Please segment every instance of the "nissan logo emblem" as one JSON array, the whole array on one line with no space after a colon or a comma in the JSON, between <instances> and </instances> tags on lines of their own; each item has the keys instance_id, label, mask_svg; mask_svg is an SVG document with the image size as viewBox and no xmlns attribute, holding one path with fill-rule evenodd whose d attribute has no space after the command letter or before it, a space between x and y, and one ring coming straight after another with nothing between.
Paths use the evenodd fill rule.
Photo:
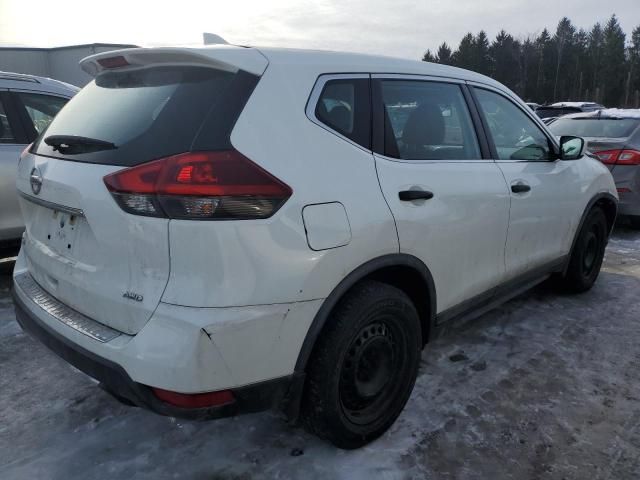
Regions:
<instances>
[{"instance_id":1,"label":"nissan logo emblem","mask_svg":"<svg viewBox=\"0 0 640 480\"><path fill-rule=\"evenodd\" d=\"M31 188L34 194L37 195L40 193L42 186L43 182L43 178L40 170L35 166L31 171L30 178L30 182Z\"/></svg>"}]
</instances>

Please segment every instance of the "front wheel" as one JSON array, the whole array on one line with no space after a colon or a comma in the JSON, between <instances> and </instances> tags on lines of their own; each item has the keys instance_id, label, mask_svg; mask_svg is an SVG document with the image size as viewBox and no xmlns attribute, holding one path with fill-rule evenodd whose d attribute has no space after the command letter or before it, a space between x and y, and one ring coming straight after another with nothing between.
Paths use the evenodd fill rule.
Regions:
<instances>
[{"instance_id":1,"label":"front wheel","mask_svg":"<svg viewBox=\"0 0 640 480\"><path fill-rule=\"evenodd\" d=\"M566 274L561 284L568 290L577 293L589 290L595 282L600 271L604 256L608 235L607 221L604 212L599 208L595 208L589 212L580 230L573 249Z\"/></svg>"},{"instance_id":2,"label":"front wheel","mask_svg":"<svg viewBox=\"0 0 640 480\"><path fill-rule=\"evenodd\" d=\"M379 282L369 281L356 287L341 300L331 315L310 359L302 407L302 420L311 432L341 448L350 449L361 447L384 433L393 423L404 407L414 386L419 364L421 344L421 325L415 306L404 292L392 286Z\"/></svg>"}]
</instances>

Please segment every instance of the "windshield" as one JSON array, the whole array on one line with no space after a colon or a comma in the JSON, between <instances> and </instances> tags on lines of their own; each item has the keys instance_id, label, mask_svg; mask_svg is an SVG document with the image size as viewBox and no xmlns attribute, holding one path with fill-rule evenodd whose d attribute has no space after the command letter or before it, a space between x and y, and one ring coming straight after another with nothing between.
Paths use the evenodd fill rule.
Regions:
<instances>
[{"instance_id":1,"label":"windshield","mask_svg":"<svg viewBox=\"0 0 640 480\"><path fill-rule=\"evenodd\" d=\"M155 67L124 71L108 71L100 75L79 92L60 112L35 144L33 151L38 154L84 162L129 166L189 150L205 119L224 99L225 92L236 74L202 67L155 66ZM51 139L74 140L74 148L58 148ZM109 149L94 147L99 144L112 145ZM85 141L78 144L78 138L91 140L91 146Z\"/></svg>"},{"instance_id":2,"label":"windshield","mask_svg":"<svg viewBox=\"0 0 640 480\"><path fill-rule=\"evenodd\" d=\"M584 137L595 137L618 138L630 136L634 130L640 123L640 119L582 118L560 118L550 125L549 128L556 136L569 135Z\"/></svg>"}]
</instances>

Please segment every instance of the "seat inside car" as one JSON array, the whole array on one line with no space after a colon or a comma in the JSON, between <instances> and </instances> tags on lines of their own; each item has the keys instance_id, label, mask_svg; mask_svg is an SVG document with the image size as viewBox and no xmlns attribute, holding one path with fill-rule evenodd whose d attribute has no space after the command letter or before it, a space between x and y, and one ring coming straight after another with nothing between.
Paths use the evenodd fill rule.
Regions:
<instances>
[{"instance_id":1,"label":"seat inside car","mask_svg":"<svg viewBox=\"0 0 640 480\"><path fill-rule=\"evenodd\" d=\"M444 152L428 147L442 146L445 133L445 125L441 110L437 105L427 102L423 102L414 109L409 116L405 124L401 137L403 158L418 159L430 159L441 158Z\"/></svg>"}]
</instances>

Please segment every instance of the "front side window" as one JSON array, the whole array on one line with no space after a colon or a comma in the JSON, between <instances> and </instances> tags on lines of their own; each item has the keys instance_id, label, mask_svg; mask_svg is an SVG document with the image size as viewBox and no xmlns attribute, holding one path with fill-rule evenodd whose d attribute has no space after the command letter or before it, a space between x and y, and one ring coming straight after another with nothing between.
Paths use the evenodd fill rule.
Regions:
<instances>
[{"instance_id":1,"label":"front side window","mask_svg":"<svg viewBox=\"0 0 640 480\"><path fill-rule=\"evenodd\" d=\"M469 160L482 158L470 115L462 92L459 85L426 81L406 80L382 80L381 85L382 99L384 106L384 154L389 157L412 160Z\"/></svg>"},{"instance_id":2,"label":"front side window","mask_svg":"<svg viewBox=\"0 0 640 480\"><path fill-rule=\"evenodd\" d=\"M487 90L476 88L475 90L481 112L484 116L497 151L498 159L507 160L543 161L554 158L548 139L541 129L520 109L512 102L501 95Z\"/></svg>"},{"instance_id":3,"label":"front side window","mask_svg":"<svg viewBox=\"0 0 640 480\"><path fill-rule=\"evenodd\" d=\"M10 126L7 115L1 100L0 101L0 143L15 143L16 141Z\"/></svg>"},{"instance_id":4,"label":"front side window","mask_svg":"<svg viewBox=\"0 0 640 480\"><path fill-rule=\"evenodd\" d=\"M33 124L35 131L39 134L46 129L53 119L66 103L68 99L60 97L49 95L33 93L17 93L18 96L25 108Z\"/></svg>"},{"instance_id":5,"label":"front side window","mask_svg":"<svg viewBox=\"0 0 640 480\"><path fill-rule=\"evenodd\" d=\"M369 79L335 79L326 82L315 108L315 115L318 120L337 132L364 147L370 150L370 106Z\"/></svg>"}]
</instances>

